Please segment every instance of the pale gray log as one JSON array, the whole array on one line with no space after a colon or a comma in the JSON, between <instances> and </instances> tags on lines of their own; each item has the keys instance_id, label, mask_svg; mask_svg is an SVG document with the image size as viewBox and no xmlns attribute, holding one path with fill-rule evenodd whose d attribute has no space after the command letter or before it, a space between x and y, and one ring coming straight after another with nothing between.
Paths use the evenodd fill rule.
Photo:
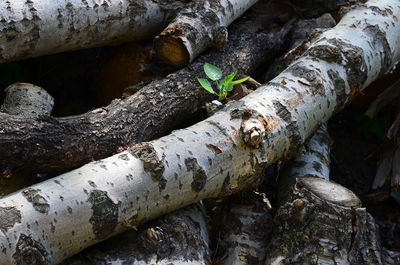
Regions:
<instances>
[{"instance_id":1,"label":"pale gray log","mask_svg":"<svg viewBox=\"0 0 400 265\"><path fill-rule=\"evenodd\" d=\"M163 29L173 18L177 10L183 7L187 1L149 0L34 0L27 1L18 0L0 1L0 63L66 51L88 48L148 38L152 37Z\"/></svg>"}]
</instances>

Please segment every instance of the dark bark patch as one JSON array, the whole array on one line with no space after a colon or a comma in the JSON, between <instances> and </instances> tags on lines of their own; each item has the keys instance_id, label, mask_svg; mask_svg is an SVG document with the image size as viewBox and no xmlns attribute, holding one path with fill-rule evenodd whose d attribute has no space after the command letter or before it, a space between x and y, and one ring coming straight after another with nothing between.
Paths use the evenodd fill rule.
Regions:
<instances>
[{"instance_id":1,"label":"dark bark patch","mask_svg":"<svg viewBox=\"0 0 400 265\"><path fill-rule=\"evenodd\" d=\"M345 82L340 76L338 72L331 69L327 72L329 76L329 77L332 81L336 92L336 105L334 111L336 113L340 111L345 105L347 101L349 98L349 96L346 92L346 86Z\"/></svg>"},{"instance_id":2,"label":"dark bark patch","mask_svg":"<svg viewBox=\"0 0 400 265\"><path fill-rule=\"evenodd\" d=\"M227 175L224 179L223 183L221 187L221 193L224 194L228 192L230 181L230 176L229 171Z\"/></svg>"},{"instance_id":3,"label":"dark bark patch","mask_svg":"<svg viewBox=\"0 0 400 265\"><path fill-rule=\"evenodd\" d=\"M315 160L312 164L314 169L319 173L322 173L322 167L320 163L316 161Z\"/></svg>"},{"instance_id":4,"label":"dark bark patch","mask_svg":"<svg viewBox=\"0 0 400 265\"><path fill-rule=\"evenodd\" d=\"M123 160L128 161L130 160L127 154L122 154L118 156L118 158Z\"/></svg>"},{"instance_id":5,"label":"dark bark patch","mask_svg":"<svg viewBox=\"0 0 400 265\"><path fill-rule=\"evenodd\" d=\"M205 146L216 154L218 154L222 153L221 149L216 146L212 144L208 144Z\"/></svg>"},{"instance_id":6,"label":"dark bark patch","mask_svg":"<svg viewBox=\"0 0 400 265\"><path fill-rule=\"evenodd\" d=\"M288 123L287 127L286 128L289 135L288 136L290 142L290 146L286 153L289 157L293 157L297 155L298 151L302 145L303 143L302 137L299 133L299 129L298 125L296 121L292 121L292 117L290 112L286 106L277 101L273 101L273 104L277 114L281 119Z\"/></svg>"},{"instance_id":7,"label":"dark bark patch","mask_svg":"<svg viewBox=\"0 0 400 265\"><path fill-rule=\"evenodd\" d=\"M308 86L311 91L312 91L313 95L317 94L324 95L325 93L325 87L323 83L320 78L320 74L317 70L313 69L311 69L308 67L302 66L298 64L295 64L289 67L290 71L293 75L297 77L306 79L307 83L299 81L299 83L303 85Z\"/></svg>"},{"instance_id":8,"label":"dark bark patch","mask_svg":"<svg viewBox=\"0 0 400 265\"><path fill-rule=\"evenodd\" d=\"M292 120L291 114L289 110L288 110L286 106L282 105L279 101L273 101L273 104L277 114L281 119L288 123L290 123Z\"/></svg>"},{"instance_id":9,"label":"dark bark patch","mask_svg":"<svg viewBox=\"0 0 400 265\"><path fill-rule=\"evenodd\" d=\"M18 210L14 207L0 207L0 230L4 233L5 233L10 229L17 223L21 223L21 214L19 210Z\"/></svg>"},{"instance_id":10,"label":"dark bark patch","mask_svg":"<svg viewBox=\"0 0 400 265\"><path fill-rule=\"evenodd\" d=\"M197 159L195 158L188 158L184 160L187 168L187 171L192 171L193 173L193 180L191 184L192 190L196 191L194 192L199 192L203 189L205 185L207 180L207 176L203 168L197 163Z\"/></svg>"},{"instance_id":11,"label":"dark bark patch","mask_svg":"<svg viewBox=\"0 0 400 265\"><path fill-rule=\"evenodd\" d=\"M16 245L16 250L12 257L15 259L16 264L23 265L28 265L32 264L39 265L44 265L51 264L49 254L44 246L39 242L35 240L31 237L24 234L21 234Z\"/></svg>"},{"instance_id":12,"label":"dark bark patch","mask_svg":"<svg viewBox=\"0 0 400 265\"><path fill-rule=\"evenodd\" d=\"M59 180L54 180L54 182L62 187L64 187L60 182Z\"/></svg>"},{"instance_id":13,"label":"dark bark patch","mask_svg":"<svg viewBox=\"0 0 400 265\"><path fill-rule=\"evenodd\" d=\"M393 53L387 40L386 33L380 29L378 25L371 25L362 30L364 33L372 39L372 44L374 48L374 50L378 50L380 51L382 47L383 49L384 50L380 52L381 60L381 66L382 66L379 74L380 76L384 75L387 70L391 67L392 57L393 59Z\"/></svg>"},{"instance_id":14,"label":"dark bark patch","mask_svg":"<svg viewBox=\"0 0 400 265\"><path fill-rule=\"evenodd\" d=\"M324 38L319 41L324 41L328 42L328 45L319 45L316 42L313 47L306 51L305 55L307 55L332 63L336 63L345 67L347 75L347 80L350 88L357 86L364 83L368 76L367 72L368 67L362 59L363 57L363 50L359 47L343 41L339 39L326 39Z\"/></svg>"},{"instance_id":15,"label":"dark bark patch","mask_svg":"<svg viewBox=\"0 0 400 265\"><path fill-rule=\"evenodd\" d=\"M50 208L50 206L45 198L41 195L38 193L42 190L36 189L28 188L22 191L22 195L27 199L27 201L31 203L35 210L41 213L46 214L47 214Z\"/></svg>"},{"instance_id":16,"label":"dark bark patch","mask_svg":"<svg viewBox=\"0 0 400 265\"><path fill-rule=\"evenodd\" d=\"M97 186L93 181L89 180L88 179L88 184L94 188L97 188Z\"/></svg>"},{"instance_id":17,"label":"dark bark patch","mask_svg":"<svg viewBox=\"0 0 400 265\"><path fill-rule=\"evenodd\" d=\"M88 200L92 205L91 209L94 211L89 221L92 225L93 231L95 235L97 240L101 240L105 239L111 235L116 227L118 223L118 214L120 206L120 203L116 204L109 198L106 191L97 190L93 190L90 194Z\"/></svg>"},{"instance_id":18,"label":"dark bark patch","mask_svg":"<svg viewBox=\"0 0 400 265\"><path fill-rule=\"evenodd\" d=\"M256 117L260 114L258 112L252 109L248 108L244 108L242 109L233 109L230 113L230 119L248 119L252 117Z\"/></svg>"},{"instance_id":19,"label":"dark bark patch","mask_svg":"<svg viewBox=\"0 0 400 265\"><path fill-rule=\"evenodd\" d=\"M130 149L131 154L143 162L144 170L151 176L153 180L159 182L159 188L160 192L165 189L167 181L163 176L165 168L162 160L159 159L155 150L153 146L149 143L141 143L136 145Z\"/></svg>"}]
</instances>

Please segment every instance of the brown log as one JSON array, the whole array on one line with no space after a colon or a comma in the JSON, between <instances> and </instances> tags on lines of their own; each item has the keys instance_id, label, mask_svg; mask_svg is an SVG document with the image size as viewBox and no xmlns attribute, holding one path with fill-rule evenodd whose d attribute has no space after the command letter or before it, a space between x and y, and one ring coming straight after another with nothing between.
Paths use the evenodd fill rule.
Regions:
<instances>
[{"instance_id":1,"label":"brown log","mask_svg":"<svg viewBox=\"0 0 400 265\"><path fill-rule=\"evenodd\" d=\"M115 100L108 106L90 111L81 115L59 118L55 118L48 116L42 116L35 118L23 118L0 113L0 168L3 173L17 169L39 172L57 172L77 167L91 161L106 157L114 153L118 150L134 143L153 139L167 133L181 123L192 119L195 113L199 112L203 103L212 98L198 83L196 78L203 76L203 65L204 61L217 65L227 74L236 71L246 74L250 74L266 58L274 57L284 39L287 29L279 33L271 31L261 31L256 23L243 20L231 28L230 39L223 52L211 52L205 57L183 69L168 76L163 80L155 81L144 87L139 92L128 98Z\"/></svg>"}]
</instances>

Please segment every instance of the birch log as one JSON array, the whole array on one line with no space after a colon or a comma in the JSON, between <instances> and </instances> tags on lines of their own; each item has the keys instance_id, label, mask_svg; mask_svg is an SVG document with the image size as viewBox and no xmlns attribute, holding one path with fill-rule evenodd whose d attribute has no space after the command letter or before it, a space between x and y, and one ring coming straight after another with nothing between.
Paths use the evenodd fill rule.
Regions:
<instances>
[{"instance_id":1,"label":"birch log","mask_svg":"<svg viewBox=\"0 0 400 265\"><path fill-rule=\"evenodd\" d=\"M132 0L100 0L96 1L64 0L34 0L28 1L15 0L11 1L0 1L0 63L12 61L54 53L113 44L152 37L164 28L172 19L177 11L184 6L187 1L181 0L172 1Z\"/></svg>"},{"instance_id":2,"label":"birch log","mask_svg":"<svg viewBox=\"0 0 400 265\"><path fill-rule=\"evenodd\" d=\"M192 205L171 213L147 224L135 230L131 230L124 233L86 250L79 254L61 263L63 265L98 264L96 265L118 264L141 265L149 264L156 265L182 265L186 264L201 265L211 265L211 255L209 247L208 228L206 219L202 205L198 204Z\"/></svg>"},{"instance_id":3,"label":"birch log","mask_svg":"<svg viewBox=\"0 0 400 265\"><path fill-rule=\"evenodd\" d=\"M208 47L215 46L221 50L223 46L227 41L228 32L226 27L243 14L250 7L258 1L256 0L203 0L201 1L194 1L191 6L182 10L172 22L155 38L154 43L155 49L158 57L167 63L174 66L179 67L185 66L191 62Z\"/></svg>"},{"instance_id":4,"label":"birch log","mask_svg":"<svg viewBox=\"0 0 400 265\"><path fill-rule=\"evenodd\" d=\"M118 148L123 148L138 142L150 140L164 135L180 124L189 120L201 110L202 105L213 97L198 84L196 78L204 75L203 66L203 60L218 66L227 74L236 71L247 75L254 71L266 58L273 58L278 51L290 27L283 28L280 33L269 31L256 32L259 28L256 20L248 21L241 20L238 24L232 26L229 43L222 52L211 52L202 59L179 71L168 76L162 80L155 81L144 87L137 93L126 99L113 101L110 105L76 116L57 118L43 116L36 118L28 118L16 117L0 113L0 174L5 171L57 172L75 168L91 161L103 158L116 153Z\"/></svg>"},{"instance_id":5,"label":"birch log","mask_svg":"<svg viewBox=\"0 0 400 265\"><path fill-rule=\"evenodd\" d=\"M54 264L95 243L168 212L205 198L224 197L258 183L263 168L278 160L292 156L322 121L326 121L335 111L340 110L355 92L364 88L375 79L395 66L400 58L400 23L396 23L400 13L400 3L396 0L371 0L367 4L349 12L336 27L323 33L311 46L302 57L269 83L239 101L228 104L224 110L205 120L188 128L174 131L169 135L150 142L134 145L125 151L30 187L0 199L0 229L4 235L0 238L0 264L14 264L35 260L37 264Z\"/></svg>"}]
</instances>

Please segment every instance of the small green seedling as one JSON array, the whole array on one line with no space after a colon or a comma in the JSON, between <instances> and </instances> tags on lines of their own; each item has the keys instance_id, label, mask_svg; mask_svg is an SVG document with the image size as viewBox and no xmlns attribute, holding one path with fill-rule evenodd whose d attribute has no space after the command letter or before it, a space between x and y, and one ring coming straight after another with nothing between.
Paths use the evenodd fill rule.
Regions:
<instances>
[{"instance_id":1,"label":"small green seedling","mask_svg":"<svg viewBox=\"0 0 400 265\"><path fill-rule=\"evenodd\" d=\"M227 96L228 92L232 91L234 85L244 82L250 78L249 76L238 80L233 81L233 79L237 73L236 71L225 77L222 81L217 81L222 78L222 70L217 67L208 63L204 63L204 71L208 78L215 82L217 86L219 93L216 93L207 79L201 78L197 78L198 81L204 89L210 93L217 95L221 101L225 100Z\"/></svg>"}]
</instances>

